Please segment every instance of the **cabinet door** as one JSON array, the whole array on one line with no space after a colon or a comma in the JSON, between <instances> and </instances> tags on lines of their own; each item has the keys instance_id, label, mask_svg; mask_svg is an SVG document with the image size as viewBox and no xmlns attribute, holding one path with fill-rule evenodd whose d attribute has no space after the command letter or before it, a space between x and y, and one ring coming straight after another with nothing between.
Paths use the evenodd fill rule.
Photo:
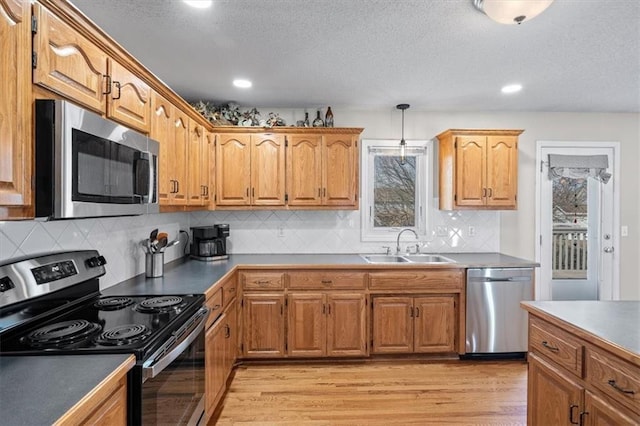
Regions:
<instances>
[{"instance_id":1,"label":"cabinet door","mask_svg":"<svg viewBox=\"0 0 640 426\"><path fill-rule=\"evenodd\" d=\"M245 294L243 301L243 355L247 357L276 358L285 356L284 339L284 294Z\"/></svg>"},{"instance_id":2,"label":"cabinet door","mask_svg":"<svg viewBox=\"0 0 640 426\"><path fill-rule=\"evenodd\" d=\"M517 180L517 160L518 156L516 136L504 136L487 136L487 169L486 173L487 205L508 208L516 208Z\"/></svg>"},{"instance_id":3,"label":"cabinet door","mask_svg":"<svg viewBox=\"0 0 640 426\"><path fill-rule=\"evenodd\" d=\"M253 205L283 206L285 202L285 140L283 135L265 134L251 136L251 200Z\"/></svg>"},{"instance_id":4,"label":"cabinet door","mask_svg":"<svg viewBox=\"0 0 640 426\"><path fill-rule=\"evenodd\" d=\"M578 424L582 405L582 396L583 390L581 386L558 370L531 353L528 358L529 362L528 375L528 425L563 425Z\"/></svg>"},{"instance_id":5,"label":"cabinet door","mask_svg":"<svg viewBox=\"0 0 640 426\"><path fill-rule=\"evenodd\" d=\"M456 138L456 168L455 172L456 184L456 197L455 204L459 206L484 206L487 193L485 184L486 180L486 137L482 136L460 136Z\"/></svg>"},{"instance_id":6,"label":"cabinet door","mask_svg":"<svg viewBox=\"0 0 640 426\"><path fill-rule=\"evenodd\" d=\"M151 100L152 116L150 133L150 137L158 142L160 146L158 162L159 162L158 171L159 201L161 205L168 205L170 202L170 194L172 190L173 168L175 153L175 137L173 117L173 106L163 97L156 92L152 92Z\"/></svg>"},{"instance_id":7,"label":"cabinet door","mask_svg":"<svg viewBox=\"0 0 640 426\"><path fill-rule=\"evenodd\" d=\"M453 352L455 349L455 328L456 321L454 296L415 297L414 304L414 352L422 353L433 352Z\"/></svg>"},{"instance_id":8,"label":"cabinet door","mask_svg":"<svg viewBox=\"0 0 640 426\"><path fill-rule=\"evenodd\" d=\"M31 204L32 153L31 116L30 47L31 37L30 2L26 0L0 0L0 71L0 205L9 206L23 206Z\"/></svg>"},{"instance_id":9,"label":"cabinet door","mask_svg":"<svg viewBox=\"0 0 640 426\"><path fill-rule=\"evenodd\" d=\"M225 372L224 376L226 381L231 372L237 356L237 341L238 343L237 334L237 303L234 301L229 307L226 312L225 337Z\"/></svg>"},{"instance_id":10,"label":"cabinet door","mask_svg":"<svg viewBox=\"0 0 640 426\"><path fill-rule=\"evenodd\" d=\"M216 152L216 185L217 189L216 193L217 197L216 201L216 205L250 205L250 200L251 172L250 168L251 160L251 140L250 135L219 134L217 139Z\"/></svg>"},{"instance_id":11,"label":"cabinet door","mask_svg":"<svg viewBox=\"0 0 640 426\"><path fill-rule=\"evenodd\" d=\"M325 135L323 138L323 155L322 162L324 171L323 178L323 192L322 197L324 205L333 206L357 206L357 190L359 182L358 177L358 159L357 136L349 135Z\"/></svg>"},{"instance_id":12,"label":"cabinet door","mask_svg":"<svg viewBox=\"0 0 640 426\"><path fill-rule=\"evenodd\" d=\"M114 392L103 401L89 416L82 420L81 424L86 425L127 425L127 393L126 378L123 378Z\"/></svg>"},{"instance_id":13,"label":"cabinet door","mask_svg":"<svg viewBox=\"0 0 640 426\"><path fill-rule=\"evenodd\" d=\"M211 132L205 130L203 143L200 155L200 184L204 186L203 194L203 205L211 205L213 197L210 191L213 189L214 175L215 170L214 163L215 135Z\"/></svg>"},{"instance_id":14,"label":"cabinet door","mask_svg":"<svg viewBox=\"0 0 640 426\"><path fill-rule=\"evenodd\" d=\"M613 406L599 397L588 391L585 391L585 412L583 425L588 426L632 426L640 424L640 417L628 410Z\"/></svg>"},{"instance_id":15,"label":"cabinet door","mask_svg":"<svg viewBox=\"0 0 640 426\"><path fill-rule=\"evenodd\" d=\"M380 297L373 299L373 337L372 352L377 353L411 353L413 350L413 319L411 315L413 305L413 301L411 297Z\"/></svg>"},{"instance_id":16,"label":"cabinet door","mask_svg":"<svg viewBox=\"0 0 640 426\"><path fill-rule=\"evenodd\" d=\"M327 356L367 356L367 344L366 298L364 294L327 294Z\"/></svg>"},{"instance_id":17,"label":"cabinet door","mask_svg":"<svg viewBox=\"0 0 640 426\"><path fill-rule=\"evenodd\" d=\"M189 162L187 170L188 180L188 188L187 192L188 202L189 205L203 205L203 198L205 189L201 182L201 153L204 142L204 127L196 122L190 121L191 127L188 148L188 158L192 160Z\"/></svg>"},{"instance_id":18,"label":"cabinet door","mask_svg":"<svg viewBox=\"0 0 640 426\"><path fill-rule=\"evenodd\" d=\"M323 294L308 294L289 294L288 299L288 355L296 357L318 357L323 356L326 352L326 320L325 316L327 308Z\"/></svg>"},{"instance_id":19,"label":"cabinet door","mask_svg":"<svg viewBox=\"0 0 640 426\"><path fill-rule=\"evenodd\" d=\"M287 172L286 179L288 199L288 205L293 206L316 206L322 204L322 190L323 186L322 177L322 140L321 136L294 135L287 138L288 142L287 155Z\"/></svg>"},{"instance_id":20,"label":"cabinet door","mask_svg":"<svg viewBox=\"0 0 640 426\"><path fill-rule=\"evenodd\" d=\"M150 128L150 116L151 112L150 103L150 89L148 85L116 61L109 59L109 73L111 80L111 89L108 100L107 116L132 128L144 133L148 133Z\"/></svg>"},{"instance_id":21,"label":"cabinet door","mask_svg":"<svg viewBox=\"0 0 640 426\"><path fill-rule=\"evenodd\" d=\"M187 179L187 167L189 159L188 155L189 139L189 119L186 114L178 109L174 109L174 150L168 161L172 162L173 176L171 195L171 205L187 205L187 192L188 188Z\"/></svg>"},{"instance_id":22,"label":"cabinet door","mask_svg":"<svg viewBox=\"0 0 640 426\"><path fill-rule=\"evenodd\" d=\"M37 65L33 73L33 82L59 94L101 114L106 111L106 92L111 88L107 83L107 54L37 3L33 3L34 12L38 22L38 30L34 37L34 50L37 55Z\"/></svg>"},{"instance_id":23,"label":"cabinet door","mask_svg":"<svg viewBox=\"0 0 640 426\"><path fill-rule=\"evenodd\" d=\"M205 338L205 408L207 419L212 415L218 400L223 391L226 378L225 370L226 354L226 347L225 326L226 322L224 314L215 324L206 331Z\"/></svg>"}]
</instances>

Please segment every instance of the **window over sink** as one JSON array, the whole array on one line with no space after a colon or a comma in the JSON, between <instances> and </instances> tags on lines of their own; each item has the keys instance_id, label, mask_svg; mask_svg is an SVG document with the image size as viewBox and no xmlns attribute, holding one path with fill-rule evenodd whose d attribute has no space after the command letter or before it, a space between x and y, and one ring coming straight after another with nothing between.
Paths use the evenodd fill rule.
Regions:
<instances>
[{"instance_id":1,"label":"window over sink","mask_svg":"<svg viewBox=\"0 0 640 426\"><path fill-rule=\"evenodd\" d=\"M428 202L431 192L431 184L428 178L431 174L430 164L432 164L432 141L407 141L404 158L401 155L399 140L366 140L362 141L361 216L361 241L394 241L400 229L411 228L421 237L426 237L428 218Z\"/></svg>"}]
</instances>

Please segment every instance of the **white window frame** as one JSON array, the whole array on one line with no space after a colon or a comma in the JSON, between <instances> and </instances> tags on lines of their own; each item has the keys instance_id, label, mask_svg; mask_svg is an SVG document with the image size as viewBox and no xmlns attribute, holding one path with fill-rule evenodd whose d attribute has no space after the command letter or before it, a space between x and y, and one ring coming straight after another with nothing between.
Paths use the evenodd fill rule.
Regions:
<instances>
[{"instance_id":1,"label":"white window frame","mask_svg":"<svg viewBox=\"0 0 640 426\"><path fill-rule=\"evenodd\" d=\"M361 157L362 161L361 174L361 241L381 242L396 241L398 233L403 227L374 228L373 223L374 159L375 155L370 150L375 149L388 149L396 155L400 154L399 140L363 139L361 145ZM433 173L432 167L433 161L433 140L412 140L407 142L407 153L415 153L418 149L424 153L416 155L416 226L407 228L412 229L416 232L421 240L427 239L429 228L429 202L432 196L432 179L428 179Z\"/></svg>"}]
</instances>

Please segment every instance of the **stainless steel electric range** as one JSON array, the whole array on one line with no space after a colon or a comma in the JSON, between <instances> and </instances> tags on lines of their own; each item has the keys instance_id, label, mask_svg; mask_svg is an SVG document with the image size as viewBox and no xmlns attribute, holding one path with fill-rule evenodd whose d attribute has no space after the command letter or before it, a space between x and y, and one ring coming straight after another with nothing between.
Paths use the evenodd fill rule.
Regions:
<instances>
[{"instance_id":1,"label":"stainless steel electric range","mask_svg":"<svg viewBox=\"0 0 640 426\"><path fill-rule=\"evenodd\" d=\"M99 289L99 277L105 274L106 259L95 250L86 250L46 254L16 259L0 264L0 355L70 355L130 353L136 355L136 364L128 376L128 422L133 425L146 424L196 424L202 420L204 411L204 325L208 314L202 295L128 296L101 296Z\"/></svg>"}]
</instances>

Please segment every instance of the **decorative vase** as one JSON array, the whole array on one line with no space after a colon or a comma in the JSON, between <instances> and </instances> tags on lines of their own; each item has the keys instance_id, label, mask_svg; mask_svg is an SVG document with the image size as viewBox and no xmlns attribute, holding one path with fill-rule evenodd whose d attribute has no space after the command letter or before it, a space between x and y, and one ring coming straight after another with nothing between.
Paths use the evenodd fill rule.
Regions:
<instances>
[{"instance_id":1,"label":"decorative vase","mask_svg":"<svg viewBox=\"0 0 640 426\"><path fill-rule=\"evenodd\" d=\"M303 124L304 127L310 127L309 117L308 116L308 112L305 112L305 118Z\"/></svg>"},{"instance_id":2,"label":"decorative vase","mask_svg":"<svg viewBox=\"0 0 640 426\"><path fill-rule=\"evenodd\" d=\"M324 127L324 122L320 117L320 110L318 110L316 119L314 119L313 124L312 122L313 127Z\"/></svg>"},{"instance_id":3,"label":"decorative vase","mask_svg":"<svg viewBox=\"0 0 640 426\"><path fill-rule=\"evenodd\" d=\"M333 127L334 125L334 117L330 105L327 109L327 111L325 117L325 126L328 127Z\"/></svg>"}]
</instances>

